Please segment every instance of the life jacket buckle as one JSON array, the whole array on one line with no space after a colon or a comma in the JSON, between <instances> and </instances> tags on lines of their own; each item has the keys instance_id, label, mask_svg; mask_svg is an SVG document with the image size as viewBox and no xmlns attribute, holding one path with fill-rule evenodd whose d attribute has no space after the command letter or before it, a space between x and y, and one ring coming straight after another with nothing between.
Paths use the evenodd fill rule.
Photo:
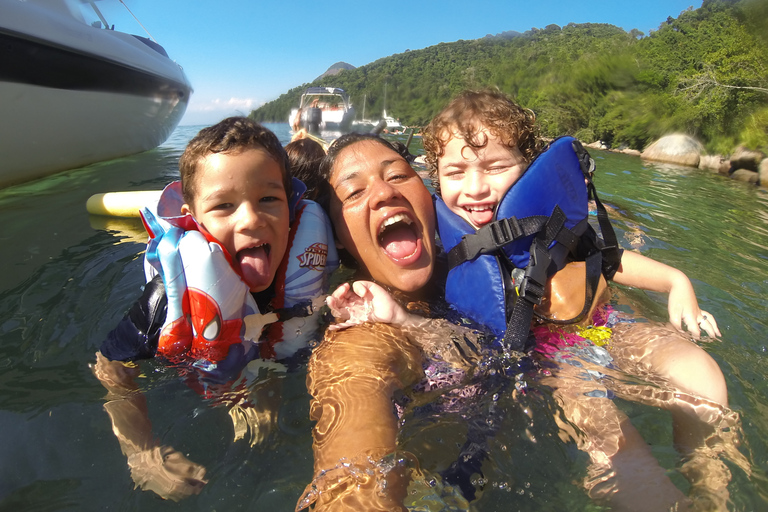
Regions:
<instances>
[{"instance_id":1,"label":"life jacket buckle","mask_svg":"<svg viewBox=\"0 0 768 512\"><path fill-rule=\"evenodd\" d=\"M516 217L512 217L500 220L490 224L491 235L496 247L502 247L512 242L518 238L523 234L523 230L519 222Z\"/></svg>"},{"instance_id":2,"label":"life jacket buckle","mask_svg":"<svg viewBox=\"0 0 768 512\"><path fill-rule=\"evenodd\" d=\"M524 299L532 303L537 305L541 304L544 293L544 289L547 279L547 271L552 259L547 248L539 239L535 239L531 246L529 263L527 267L519 289L519 296Z\"/></svg>"}]
</instances>

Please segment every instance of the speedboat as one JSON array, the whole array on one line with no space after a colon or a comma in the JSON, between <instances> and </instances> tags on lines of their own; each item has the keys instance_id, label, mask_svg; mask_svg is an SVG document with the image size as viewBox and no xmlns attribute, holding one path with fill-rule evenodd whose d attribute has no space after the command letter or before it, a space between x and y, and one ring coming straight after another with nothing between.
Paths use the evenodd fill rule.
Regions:
<instances>
[{"instance_id":1,"label":"speedboat","mask_svg":"<svg viewBox=\"0 0 768 512\"><path fill-rule=\"evenodd\" d=\"M293 109L289 117L289 122L294 131L302 128L316 132L321 130L338 131L349 131L355 116L355 108L351 105L348 95L343 89L331 87L309 87L303 92L298 109Z\"/></svg>"},{"instance_id":2,"label":"speedboat","mask_svg":"<svg viewBox=\"0 0 768 512\"><path fill-rule=\"evenodd\" d=\"M386 126L387 130L391 130L400 131L404 128L400 121L391 116L388 116L386 110L384 110L382 118L386 122Z\"/></svg>"},{"instance_id":3,"label":"speedboat","mask_svg":"<svg viewBox=\"0 0 768 512\"><path fill-rule=\"evenodd\" d=\"M169 58L165 50L152 39L120 32L109 26L93 0L0 0L0 157L0 187L45 176L57 172L152 149L165 141L177 126L186 109L193 88L181 67ZM86 14L94 18L93 22L86 21ZM94 12L85 10L89 5Z\"/></svg>"}]
</instances>

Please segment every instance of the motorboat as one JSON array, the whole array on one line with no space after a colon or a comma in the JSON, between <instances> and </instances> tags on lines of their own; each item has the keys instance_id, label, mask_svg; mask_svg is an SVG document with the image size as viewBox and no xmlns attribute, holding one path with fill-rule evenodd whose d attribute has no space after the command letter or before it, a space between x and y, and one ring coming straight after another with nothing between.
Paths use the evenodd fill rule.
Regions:
<instances>
[{"instance_id":1,"label":"motorboat","mask_svg":"<svg viewBox=\"0 0 768 512\"><path fill-rule=\"evenodd\" d=\"M404 128L400 121L391 116L388 116L386 110L383 110L382 118L386 123L386 129L389 131L402 131Z\"/></svg>"},{"instance_id":2,"label":"motorboat","mask_svg":"<svg viewBox=\"0 0 768 512\"><path fill-rule=\"evenodd\" d=\"M176 127L186 110L192 87L181 67L169 58L165 50L152 39L117 31L110 27L93 0L0 0L0 167L0 187L45 176L57 172L152 149L165 141Z\"/></svg>"},{"instance_id":3,"label":"motorboat","mask_svg":"<svg viewBox=\"0 0 768 512\"><path fill-rule=\"evenodd\" d=\"M321 130L338 131L348 131L352 125L355 115L355 108L351 105L348 94L342 89L331 87L309 87L302 94L298 108L291 111L289 118L289 122L294 131L303 128L311 132L316 132Z\"/></svg>"}]
</instances>

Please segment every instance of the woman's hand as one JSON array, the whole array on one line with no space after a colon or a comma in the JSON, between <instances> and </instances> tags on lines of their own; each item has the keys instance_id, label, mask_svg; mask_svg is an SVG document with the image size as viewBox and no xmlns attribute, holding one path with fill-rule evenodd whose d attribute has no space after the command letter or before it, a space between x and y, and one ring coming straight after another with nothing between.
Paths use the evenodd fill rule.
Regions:
<instances>
[{"instance_id":1,"label":"woman's hand","mask_svg":"<svg viewBox=\"0 0 768 512\"><path fill-rule=\"evenodd\" d=\"M329 329L334 330L342 329L367 322L377 322L393 324L403 326L409 322L411 315L383 288L377 284L369 281L355 281L352 285L345 283L340 286L328 297L326 301L334 317L341 322L330 326Z\"/></svg>"}]
</instances>

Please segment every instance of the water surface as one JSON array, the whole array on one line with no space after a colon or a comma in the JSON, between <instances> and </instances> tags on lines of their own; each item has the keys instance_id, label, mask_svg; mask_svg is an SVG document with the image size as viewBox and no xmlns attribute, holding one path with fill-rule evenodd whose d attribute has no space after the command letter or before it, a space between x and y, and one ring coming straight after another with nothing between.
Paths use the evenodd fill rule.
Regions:
<instances>
[{"instance_id":1,"label":"water surface","mask_svg":"<svg viewBox=\"0 0 768 512\"><path fill-rule=\"evenodd\" d=\"M179 127L165 144L150 152L62 173L48 178L0 190L0 255L4 270L0 275L0 494L1 510L291 510L312 476L311 427L304 368L286 373L264 368L257 374L260 381L280 380L282 399L277 427L252 448L247 438L234 441L233 423L226 407L200 397L171 370L153 362L144 364L141 386L147 397L155 436L207 468L209 482L201 494L177 504L135 489L104 409L105 392L88 368L101 341L141 292L143 236L139 222L89 216L84 205L91 194L110 191L158 189L177 176L177 161L186 143L201 127ZM615 223L622 245L684 270L692 279L702 307L716 316L724 338L704 346L720 365L728 382L731 406L741 417L744 439L740 449L753 465L751 476L733 464L730 491L734 511L768 508L768 448L768 385L766 381L768 280L768 197L766 191L704 171L642 162L636 157L593 151L598 167L596 183L603 199L621 213ZM505 424L491 441L492 459L484 466L485 482L475 510L584 510L591 504L578 483L586 475L587 459L572 443L560 443L554 422L545 414L554 404L521 403L505 393L499 405ZM444 463L463 441L463 418L459 413L435 418L413 415L403 430L402 445L420 458L423 469ZM616 400L645 437L674 482L685 490L686 483L678 472L679 459L672 445L669 414L656 408ZM626 290L638 313L658 322L666 319L666 298L657 294ZM286 124L270 125L285 144L291 135ZM535 425L522 410L527 406L540 408ZM420 140L414 139L413 152L420 152Z\"/></svg>"}]
</instances>

